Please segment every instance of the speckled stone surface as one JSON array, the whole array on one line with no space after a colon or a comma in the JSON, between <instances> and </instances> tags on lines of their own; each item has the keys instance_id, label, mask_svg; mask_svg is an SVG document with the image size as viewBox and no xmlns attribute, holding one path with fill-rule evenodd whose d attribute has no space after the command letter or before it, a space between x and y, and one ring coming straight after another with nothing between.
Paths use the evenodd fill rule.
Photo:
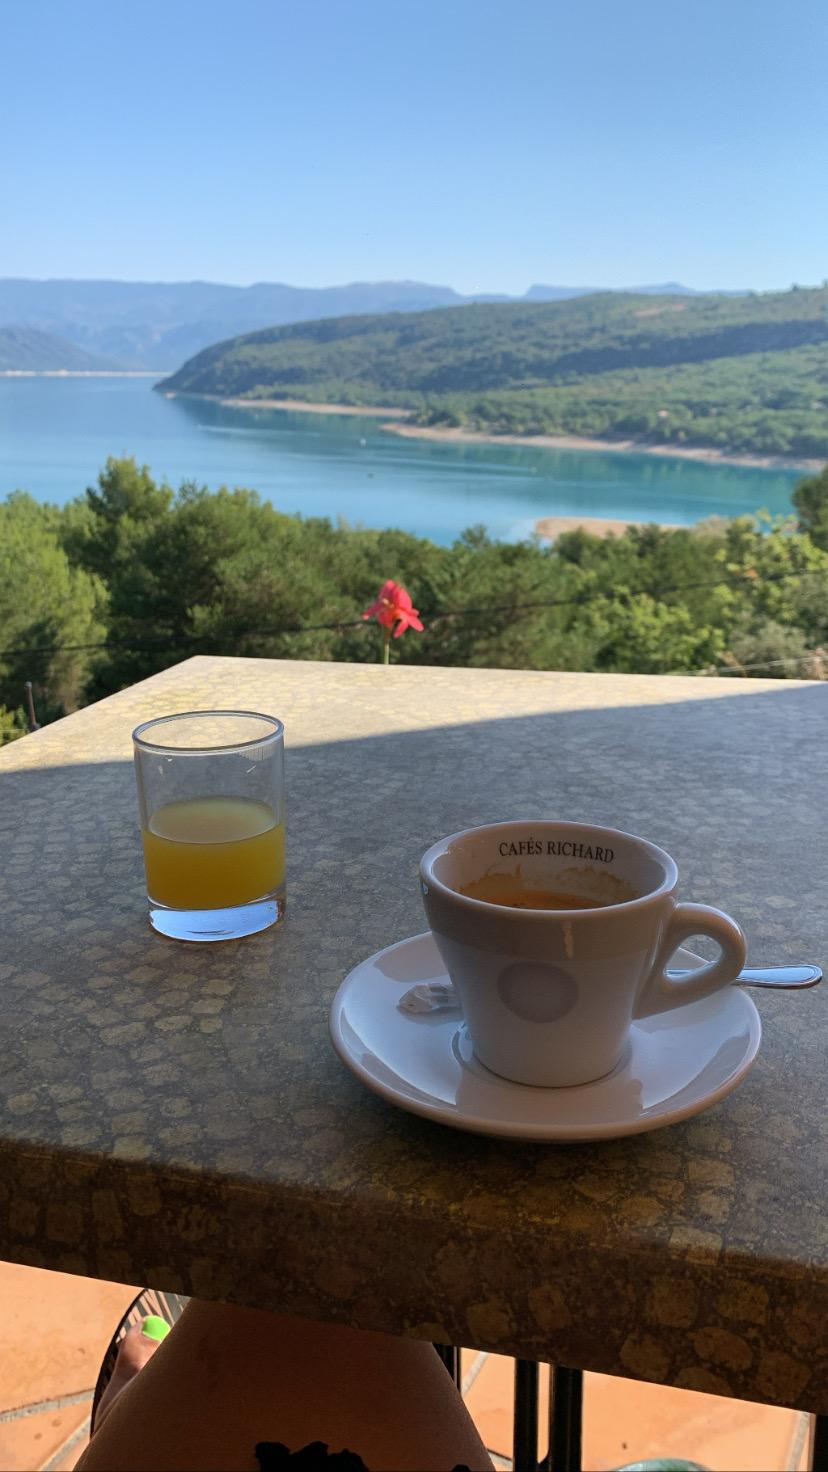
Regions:
<instances>
[{"instance_id":1,"label":"speckled stone surface","mask_svg":"<svg viewBox=\"0 0 828 1472\"><path fill-rule=\"evenodd\" d=\"M441 835L478 821L560 815L638 830L678 858L683 897L722 905L746 925L752 960L828 960L828 686L796 683L397 668L197 658L7 747L0 755L0 1028L0 1254L16 1261L231 1300L823 1412L828 1411L828 987L791 995L754 992L766 1032L758 1063L739 1091L696 1120L622 1142L570 1147L489 1141L406 1115L368 1094L337 1060L327 1038L327 1008L340 978L365 954L424 928L415 872L420 853ZM132 726L149 715L207 706L241 706L282 716L288 732L288 919L285 927L242 942L188 947L157 937L147 925L130 741Z\"/></svg>"}]
</instances>

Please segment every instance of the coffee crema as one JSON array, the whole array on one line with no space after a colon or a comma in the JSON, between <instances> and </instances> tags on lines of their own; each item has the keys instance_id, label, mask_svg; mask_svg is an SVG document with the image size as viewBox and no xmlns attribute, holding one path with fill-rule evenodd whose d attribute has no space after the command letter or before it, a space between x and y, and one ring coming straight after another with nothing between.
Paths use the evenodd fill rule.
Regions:
<instances>
[{"instance_id":1,"label":"coffee crema","mask_svg":"<svg viewBox=\"0 0 828 1472\"><path fill-rule=\"evenodd\" d=\"M606 908L614 902L549 888L530 888L522 876L503 874L484 875L457 890L463 896L510 908L553 910L578 910Z\"/></svg>"}]
</instances>

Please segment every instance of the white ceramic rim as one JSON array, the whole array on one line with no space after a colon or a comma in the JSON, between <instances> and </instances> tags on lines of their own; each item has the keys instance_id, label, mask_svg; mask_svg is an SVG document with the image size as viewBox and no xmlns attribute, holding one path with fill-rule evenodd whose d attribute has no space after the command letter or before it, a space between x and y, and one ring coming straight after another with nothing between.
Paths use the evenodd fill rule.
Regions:
<instances>
[{"instance_id":1,"label":"white ceramic rim","mask_svg":"<svg viewBox=\"0 0 828 1472\"><path fill-rule=\"evenodd\" d=\"M520 906L520 918L535 921L562 916L581 921L585 918L619 910L627 911L646 906L657 897L673 890L678 884L678 867L668 853L650 841L628 832L601 825L581 823L563 819L516 819L504 822L478 825L447 836L428 849L420 861L420 872L423 879L444 897L461 905L501 916L508 907L468 896L453 889L438 878L433 871L434 862L446 852L449 845L457 840L487 832L497 833L523 826L569 828L583 837L605 835L631 841L641 846L664 870L664 879L657 887L633 899L602 906L585 907L574 910L536 909Z\"/></svg>"}]
</instances>

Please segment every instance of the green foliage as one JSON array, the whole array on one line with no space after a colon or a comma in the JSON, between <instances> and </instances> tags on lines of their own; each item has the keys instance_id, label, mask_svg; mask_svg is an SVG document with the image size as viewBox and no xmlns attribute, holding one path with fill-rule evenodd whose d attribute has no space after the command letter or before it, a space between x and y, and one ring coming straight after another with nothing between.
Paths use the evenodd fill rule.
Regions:
<instances>
[{"instance_id":1,"label":"green foliage","mask_svg":"<svg viewBox=\"0 0 828 1472\"><path fill-rule=\"evenodd\" d=\"M105 638L106 589L102 580L71 561L59 538L60 514L18 491L0 503L0 703L14 711L22 704L26 679L34 682L38 692L38 718L45 721L76 707L85 697L91 666L91 652L71 646Z\"/></svg>"},{"instance_id":2,"label":"green foliage","mask_svg":"<svg viewBox=\"0 0 828 1472\"><path fill-rule=\"evenodd\" d=\"M799 516L799 530L807 534L815 544L824 550L828 550L828 466L821 473L800 482L793 493L793 501Z\"/></svg>"},{"instance_id":3,"label":"green foliage","mask_svg":"<svg viewBox=\"0 0 828 1472\"><path fill-rule=\"evenodd\" d=\"M173 491L165 485L156 486L147 467L139 467L133 459L118 460L110 458L98 479L98 487L86 489L85 506L75 504L67 518L62 540L68 552L90 572L109 579L131 567L147 533L164 526L164 518L173 500Z\"/></svg>"},{"instance_id":4,"label":"green foliage","mask_svg":"<svg viewBox=\"0 0 828 1472\"><path fill-rule=\"evenodd\" d=\"M747 674L755 673L771 676L778 672L778 667L783 667L792 675L801 676L807 674L806 666L808 644L801 629L784 625L772 619L765 619L752 628L737 632L732 641L728 660L737 669Z\"/></svg>"},{"instance_id":5,"label":"green foliage","mask_svg":"<svg viewBox=\"0 0 828 1472\"><path fill-rule=\"evenodd\" d=\"M684 530L632 526L621 536L601 539L581 529L561 536L556 544L494 542L477 526L447 549L397 530L372 531L281 514L251 490L224 488L214 493L189 482L173 493L132 460L109 460L95 489L59 511L18 492L0 506L0 616L3 648L21 652L0 654L0 742L26 730L21 704L25 679L34 681L41 722L197 653L376 662L380 655L379 629L360 617L388 577L408 587L427 627L393 642L393 660L415 664L666 673L723 667L733 673L820 674L828 662L804 661L805 652L828 644L828 549L790 518L717 520ZM801 521L822 505L809 489L798 502ZM106 640L102 650L66 648Z\"/></svg>"},{"instance_id":6,"label":"green foliage","mask_svg":"<svg viewBox=\"0 0 828 1472\"><path fill-rule=\"evenodd\" d=\"M27 728L24 712L22 708L13 711L7 710L4 706L0 706L0 747L26 734Z\"/></svg>"},{"instance_id":7,"label":"green foliage","mask_svg":"<svg viewBox=\"0 0 828 1472\"><path fill-rule=\"evenodd\" d=\"M740 297L669 297L599 294L568 301L477 304L418 313L343 318L295 324L237 337L201 352L158 388L184 393L398 406L411 409L423 425L466 426L493 433L574 435L807 458L828 455L828 288Z\"/></svg>"}]
</instances>

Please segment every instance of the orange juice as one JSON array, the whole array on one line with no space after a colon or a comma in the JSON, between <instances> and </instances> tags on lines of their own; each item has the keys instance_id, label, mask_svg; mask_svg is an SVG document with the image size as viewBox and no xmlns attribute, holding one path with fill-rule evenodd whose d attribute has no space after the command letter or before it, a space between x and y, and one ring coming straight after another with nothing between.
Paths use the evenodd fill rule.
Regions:
<instances>
[{"instance_id":1,"label":"orange juice","mask_svg":"<svg viewBox=\"0 0 828 1472\"><path fill-rule=\"evenodd\" d=\"M203 797L172 802L156 810L142 834L148 893L153 902L176 909L207 909L226 908L255 901L273 893L284 882L285 866L284 822L278 823L273 809L264 802L238 797Z\"/></svg>"}]
</instances>

